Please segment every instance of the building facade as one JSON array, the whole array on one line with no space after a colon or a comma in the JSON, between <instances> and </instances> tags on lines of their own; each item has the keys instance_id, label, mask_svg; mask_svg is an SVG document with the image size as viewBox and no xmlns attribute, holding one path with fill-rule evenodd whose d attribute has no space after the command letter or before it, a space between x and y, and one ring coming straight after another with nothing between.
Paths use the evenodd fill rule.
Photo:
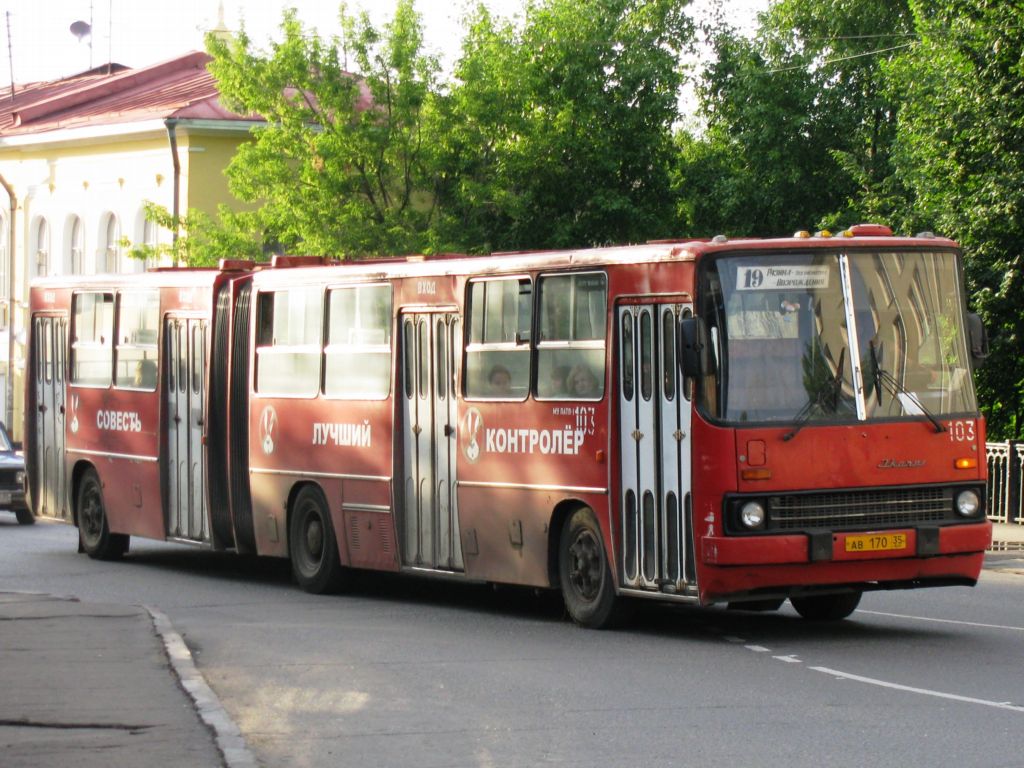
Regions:
<instances>
[{"instance_id":1,"label":"building facade","mask_svg":"<svg viewBox=\"0 0 1024 768\"><path fill-rule=\"evenodd\" d=\"M146 203L154 203L183 216L190 208L214 214L219 204L238 204L230 194L223 171L240 143L246 140L258 119L234 114L220 104L214 79L207 70L208 54L195 52L139 70L110 64L63 80L7 88L0 99L0 247L0 410L16 440L21 440L28 283L37 276L142 271L147 265L128 256L122 242L168 244L175 235L145 219Z\"/></svg>"}]
</instances>

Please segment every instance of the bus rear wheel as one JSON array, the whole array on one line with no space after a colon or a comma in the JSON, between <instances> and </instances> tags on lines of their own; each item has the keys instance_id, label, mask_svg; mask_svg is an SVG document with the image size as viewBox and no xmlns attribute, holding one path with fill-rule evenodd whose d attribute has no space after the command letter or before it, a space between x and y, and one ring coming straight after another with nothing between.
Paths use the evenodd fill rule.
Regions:
<instances>
[{"instance_id":1,"label":"bus rear wheel","mask_svg":"<svg viewBox=\"0 0 1024 768\"><path fill-rule=\"evenodd\" d=\"M337 592L344 586L344 569L340 562L336 537L323 493L316 486L306 486L299 493L295 501L289 525L289 550L293 574L300 587L307 592L318 594Z\"/></svg>"},{"instance_id":2,"label":"bus rear wheel","mask_svg":"<svg viewBox=\"0 0 1024 768\"><path fill-rule=\"evenodd\" d=\"M570 515L564 523L559 543L559 573L561 590L567 611L574 622L583 627L599 629L614 626L622 621L625 610L622 600L617 597L602 538L596 518L590 509L582 508Z\"/></svg>"},{"instance_id":3,"label":"bus rear wheel","mask_svg":"<svg viewBox=\"0 0 1024 768\"><path fill-rule=\"evenodd\" d=\"M806 620L815 621L838 621L846 618L852 614L859 604L862 594L859 590L851 593L828 595L816 595L790 598L791 603L798 614Z\"/></svg>"},{"instance_id":4,"label":"bus rear wheel","mask_svg":"<svg viewBox=\"0 0 1024 768\"><path fill-rule=\"evenodd\" d=\"M109 529L102 492L102 487L95 469L89 469L84 474L79 485L77 497L77 509L80 547L90 558L101 560L115 560L121 558L129 547L129 536L122 534L112 534Z\"/></svg>"}]
</instances>

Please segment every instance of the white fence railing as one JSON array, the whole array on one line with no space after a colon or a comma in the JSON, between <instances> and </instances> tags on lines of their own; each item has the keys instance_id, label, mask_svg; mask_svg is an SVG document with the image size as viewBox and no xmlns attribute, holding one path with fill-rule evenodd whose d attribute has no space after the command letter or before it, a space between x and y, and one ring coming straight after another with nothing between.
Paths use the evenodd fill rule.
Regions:
<instances>
[{"instance_id":1,"label":"white fence railing","mask_svg":"<svg viewBox=\"0 0 1024 768\"><path fill-rule=\"evenodd\" d=\"M1009 441L1009 442L990 442L986 444L986 453L988 468L988 518L994 522L1024 524L1024 510L1021 503L1024 498L1024 471L1021 466L1024 462L1024 442Z\"/></svg>"}]
</instances>

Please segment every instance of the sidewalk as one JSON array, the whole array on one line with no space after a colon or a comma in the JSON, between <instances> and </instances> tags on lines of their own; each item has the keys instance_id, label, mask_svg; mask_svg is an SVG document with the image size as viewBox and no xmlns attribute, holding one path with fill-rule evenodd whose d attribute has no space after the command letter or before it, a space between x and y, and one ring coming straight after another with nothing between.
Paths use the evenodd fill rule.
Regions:
<instances>
[{"instance_id":1,"label":"sidewalk","mask_svg":"<svg viewBox=\"0 0 1024 768\"><path fill-rule=\"evenodd\" d=\"M1014 524L994 523L993 528L993 540L992 547L985 557L985 569L1016 573L1024 575L1024 525Z\"/></svg>"},{"instance_id":2,"label":"sidewalk","mask_svg":"<svg viewBox=\"0 0 1024 768\"><path fill-rule=\"evenodd\" d=\"M7 768L44 768L73 765L82 768L124 768L140 766L183 768L243 767L257 765L214 696L197 672L198 685L188 672L195 669L183 642L161 615L136 606L87 603L45 595L0 593L0 762Z\"/></svg>"},{"instance_id":3,"label":"sidewalk","mask_svg":"<svg viewBox=\"0 0 1024 768\"><path fill-rule=\"evenodd\" d=\"M1005 543L1009 545L1019 545L1024 546L1024 525L1018 524L993 523L993 539L994 549L998 549L1001 543Z\"/></svg>"}]
</instances>

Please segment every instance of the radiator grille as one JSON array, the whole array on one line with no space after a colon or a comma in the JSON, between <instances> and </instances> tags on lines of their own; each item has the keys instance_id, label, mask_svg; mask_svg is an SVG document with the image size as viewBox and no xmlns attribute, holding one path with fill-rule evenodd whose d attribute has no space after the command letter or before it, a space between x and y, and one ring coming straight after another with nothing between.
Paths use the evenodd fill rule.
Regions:
<instances>
[{"instance_id":1,"label":"radiator grille","mask_svg":"<svg viewBox=\"0 0 1024 768\"><path fill-rule=\"evenodd\" d=\"M772 496L768 498L770 529L781 530L823 528L904 526L951 519L952 503L949 488L913 488L866 491L834 492Z\"/></svg>"},{"instance_id":2,"label":"radiator grille","mask_svg":"<svg viewBox=\"0 0 1024 768\"><path fill-rule=\"evenodd\" d=\"M0 484L4 487L13 487L21 490L21 484L18 480L17 477L18 472L23 471L16 469L0 469Z\"/></svg>"}]
</instances>

